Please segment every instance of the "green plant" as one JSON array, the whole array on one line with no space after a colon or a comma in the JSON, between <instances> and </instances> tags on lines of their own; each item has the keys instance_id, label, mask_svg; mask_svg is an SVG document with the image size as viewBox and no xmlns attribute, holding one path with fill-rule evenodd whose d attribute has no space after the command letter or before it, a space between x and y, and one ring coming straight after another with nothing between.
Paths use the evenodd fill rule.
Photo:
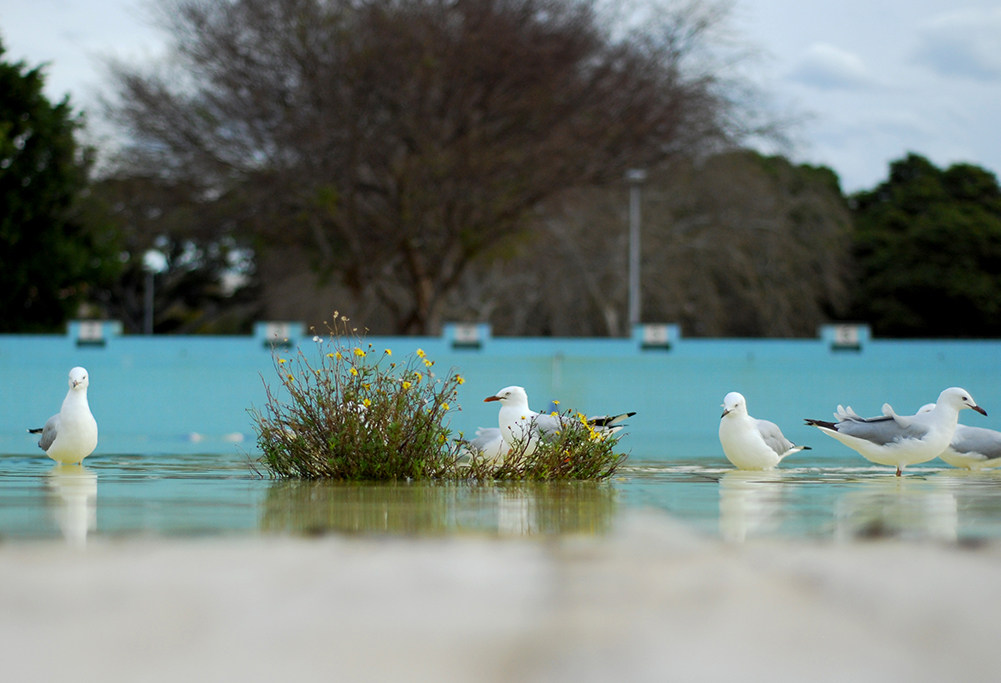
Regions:
<instances>
[{"instance_id":1,"label":"green plant","mask_svg":"<svg viewBox=\"0 0 1001 683\"><path fill-rule=\"evenodd\" d=\"M618 438L594 429L582 414L557 414L564 428L540 441L533 450L528 441L516 443L504 458L493 462L477 454L461 434L455 439L449 427L448 413L459 409L456 390L465 380L451 369L444 377L435 376L433 361L420 349L397 363L390 349L379 350L359 336L346 317L335 315L328 342L319 345L315 358L299 350L294 353L275 348L274 365L280 383L274 388L266 381L267 402L263 410L251 409L263 464L274 477L290 479L329 479L355 481L419 480L532 481L601 480L610 477L627 456L614 452Z\"/></svg>"},{"instance_id":2,"label":"green plant","mask_svg":"<svg viewBox=\"0 0 1001 683\"><path fill-rule=\"evenodd\" d=\"M328 343L317 345L321 353L313 360L300 350L294 354L275 353L275 366L281 385L274 391L266 382L267 404L263 411L251 409L263 463L276 478L363 480L417 480L455 478L459 472L457 464L462 443L452 438L447 415L458 408L455 395L464 378L451 371L445 377L437 377L433 370L434 363L420 349L400 362L393 361L391 349L380 350L363 341L345 317L335 316Z\"/></svg>"}]
</instances>

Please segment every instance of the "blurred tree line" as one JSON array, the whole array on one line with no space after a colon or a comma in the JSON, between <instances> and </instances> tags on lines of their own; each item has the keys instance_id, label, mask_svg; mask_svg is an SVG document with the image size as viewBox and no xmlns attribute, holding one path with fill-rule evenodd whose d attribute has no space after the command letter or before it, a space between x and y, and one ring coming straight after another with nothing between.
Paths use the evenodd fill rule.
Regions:
<instances>
[{"instance_id":1,"label":"blurred tree line","mask_svg":"<svg viewBox=\"0 0 1001 683\"><path fill-rule=\"evenodd\" d=\"M130 332L142 332L147 295L152 287L155 332L240 333L260 319L303 320L319 329L336 309L376 334L436 334L444 320L490 321L498 335L626 335L627 169L649 170L642 192L642 319L680 323L688 336L813 336L823 321L848 318L870 321L879 335L995 336L1001 235L997 179L985 170L962 164L943 171L915 154L891 165L890 179L872 191L845 197L833 172L740 148L751 138L780 132L761 115L746 84L720 65L736 56L726 37L721 6L696 1L610 15L611 9L581 0L176 0L163 8L162 22L172 38L169 58L149 69L114 63L106 112L128 141L94 178L94 153L73 138L83 122L66 100L53 106L41 96L42 74L21 64L0 63L0 277L0 322L3 331L57 330L68 316L120 318Z\"/></svg>"}]
</instances>

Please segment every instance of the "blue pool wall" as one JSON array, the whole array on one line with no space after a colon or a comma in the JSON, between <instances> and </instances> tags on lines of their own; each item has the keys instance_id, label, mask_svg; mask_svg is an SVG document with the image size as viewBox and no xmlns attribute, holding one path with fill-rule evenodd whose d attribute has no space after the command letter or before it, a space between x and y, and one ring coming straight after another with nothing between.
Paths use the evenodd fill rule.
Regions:
<instances>
[{"instance_id":1,"label":"blue pool wall","mask_svg":"<svg viewBox=\"0 0 1001 683\"><path fill-rule=\"evenodd\" d=\"M374 350L391 349L396 361L422 348L439 372L454 367L465 379L451 426L471 436L479 426L497 425L497 405L482 400L507 385L525 386L534 410L549 410L552 402L590 414L636 411L621 443L636 459L723 458L717 435L722 399L729 390L744 393L751 415L777 422L791 440L812 445L817 455L844 451L844 447L803 424L803 418L829 419L839 403L865 414L878 414L887 401L901 414L912 413L950 386L964 386L989 413L988 418L964 410L960 422L1001 430L1001 340L884 340L871 338L867 326L824 326L815 339L685 339L675 325L640 325L630 338L494 338L488 325L447 325L440 337L370 337ZM82 365L90 372L89 402L100 427L99 453L257 453L250 408L265 405L265 382L276 384L272 340L287 344L277 351L285 358L299 349L313 358L330 342L317 339L299 323L258 323L254 336L123 336L119 323L76 321L64 335L0 335L0 454L41 454L27 428L38 427L61 406L70 367Z\"/></svg>"}]
</instances>

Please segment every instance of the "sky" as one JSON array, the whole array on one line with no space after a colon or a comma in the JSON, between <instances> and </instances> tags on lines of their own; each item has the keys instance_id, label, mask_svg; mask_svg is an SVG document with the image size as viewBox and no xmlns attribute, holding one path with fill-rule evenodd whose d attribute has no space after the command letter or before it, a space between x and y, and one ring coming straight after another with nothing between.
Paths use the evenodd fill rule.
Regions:
<instances>
[{"instance_id":1,"label":"sky","mask_svg":"<svg viewBox=\"0 0 1001 683\"><path fill-rule=\"evenodd\" d=\"M787 153L798 162L827 165L837 171L846 192L872 188L887 176L889 162L914 151L943 166L958 162L976 163L1001 176L1001 1L962 0L947 9L940 0L842 0L836 3L805 0L734 0L730 21L731 32L758 53L742 70L764 90L775 111L796 121L791 131L793 146ZM73 105L88 112L96 130L100 131L97 96L108 88L102 60L113 57L141 63L163 55L164 36L149 25L145 0L0 0L0 30L8 61L25 60L30 67L47 62L47 96L56 101L69 94Z\"/></svg>"}]
</instances>

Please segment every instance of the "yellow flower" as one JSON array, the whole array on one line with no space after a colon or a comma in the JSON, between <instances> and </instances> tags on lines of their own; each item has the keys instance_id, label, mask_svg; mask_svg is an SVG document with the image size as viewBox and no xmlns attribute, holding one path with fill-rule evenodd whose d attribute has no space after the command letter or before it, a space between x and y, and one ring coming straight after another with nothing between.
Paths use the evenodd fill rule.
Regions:
<instances>
[{"instance_id":1,"label":"yellow flower","mask_svg":"<svg viewBox=\"0 0 1001 683\"><path fill-rule=\"evenodd\" d=\"M371 404L371 403L370 399L367 398L362 400L362 402L365 407L369 407Z\"/></svg>"},{"instance_id":2,"label":"yellow flower","mask_svg":"<svg viewBox=\"0 0 1001 683\"><path fill-rule=\"evenodd\" d=\"M366 355L365 350L364 352L361 348L357 348L353 351L356 356L363 357Z\"/></svg>"},{"instance_id":3,"label":"yellow flower","mask_svg":"<svg viewBox=\"0 0 1001 683\"><path fill-rule=\"evenodd\" d=\"M334 358L334 354L333 353L329 353L325 355L329 358Z\"/></svg>"},{"instance_id":4,"label":"yellow flower","mask_svg":"<svg viewBox=\"0 0 1001 683\"><path fill-rule=\"evenodd\" d=\"M450 407L448 403L442 403L441 405L442 409L446 411L450 409Z\"/></svg>"},{"instance_id":5,"label":"yellow flower","mask_svg":"<svg viewBox=\"0 0 1001 683\"><path fill-rule=\"evenodd\" d=\"M294 381L294 379L293 375L289 374L287 376L289 381Z\"/></svg>"},{"instance_id":6,"label":"yellow flower","mask_svg":"<svg viewBox=\"0 0 1001 683\"><path fill-rule=\"evenodd\" d=\"M556 411L552 411L551 414L552 417L558 417L558 413Z\"/></svg>"},{"instance_id":7,"label":"yellow flower","mask_svg":"<svg viewBox=\"0 0 1001 683\"><path fill-rule=\"evenodd\" d=\"M406 381L402 381L402 386L405 390L410 388L411 387L411 383Z\"/></svg>"},{"instance_id":8,"label":"yellow flower","mask_svg":"<svg viewBox=\"0 0 1001 683\"><path fill-rule=\"evenodd\" d=\"M421 373L419 372L414 372L414 375L416 379L415 381L419 383L421 381L422 377Z\"/></svg>"},{"instance_id":9,"label":"yellow flower","mask_svg":"<svg viewBox=\"0 0 1001 683\"><path fill-rule=\"evenodd\" d=\"M461 385L465 383L465 379L460 375L456 375L456 380L457 384Z\"/></svg>"},{"instance_id":10,"label":"yellow flower","mask_svg":"<svg viewBox=\"0 0 1001 683\"><path fill-rule=\"evenodd\" d=\"M356 369L352 367L349 371L351 375L356 376L358 375L358 373Z\"/></svg>"},{"instance_id":11,"label":"yellow flower","mask_svg":"<svg viewBox=\"0 0 1001 683\"><path fill-rule=\"evenodd\" d=\"M281 358L278 360L279 364L284 364L286 361L286 359L281 359Z\"/></svg>"},{"instance_id":12,"label":"yellow flower","mask_svg":"<svg viewBox=\"0 0 1001 683\"><path fill-rule=\"evenodd\" d=\"M553 401L554 405L559 405L560 402L557 400L555 400Z\"/></svg>"},{"instance_id":13,"label":"yellow flower","mask_svg":"<svg viewBox=\"0 0 1001 683\"><path fill-rule=\"evenodd\" d=\"M424 358L426 354L425 353L422 349L418 348L416 352L416 355L421 358Z\"/></svg>"},{"instance_id":14,"label":"yellow flower","mask_svg":"<svg viewBox=\"0 0 1001 683\"><path fill-rule=\"evenodd\" d=\"M391 349L387 349L389 348L385 349L385 354L388 356L392 356L392 352Z\"/></svg>"},{"instance_id":15,"label":"yellow flower","mask_svg":"<svg viewBox=\"0 0 1001 683\"><path fill-rule=\"evenodd\" d=\"M432 362L432 361L425 359L423 362L426 368L427 367L431 367L433 363Z\"/></svg>"},{"instance_id":16,"label":"yellow flower","mask_svg":"<svg viewBox=\"0 0 1001 683\"><path fill-rule=\"evenodd\" d=\"M336 359L341 360L339 359L343 359L343 358L342 354L338 351L335 355Z\"/></svg>"}]
</instances>

